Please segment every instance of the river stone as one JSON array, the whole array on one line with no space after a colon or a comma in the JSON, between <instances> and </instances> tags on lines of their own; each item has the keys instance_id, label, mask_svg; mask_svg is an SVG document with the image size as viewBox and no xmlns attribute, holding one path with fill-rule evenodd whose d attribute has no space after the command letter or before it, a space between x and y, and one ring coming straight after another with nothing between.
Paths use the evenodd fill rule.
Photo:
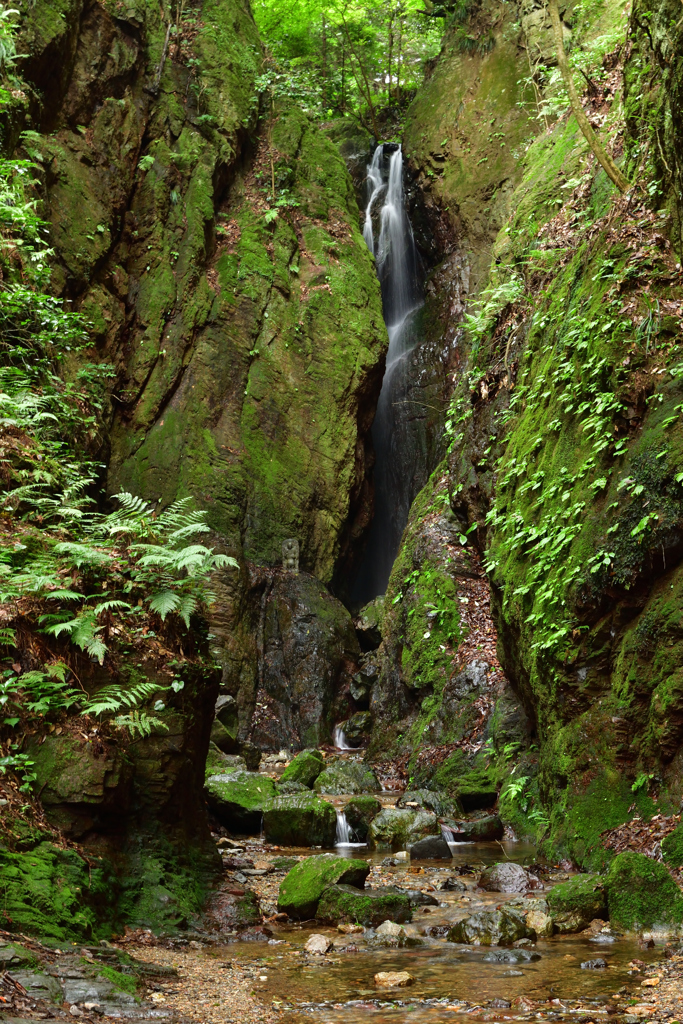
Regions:
<instances>
[{"instance_id":1,"label":"river stone","mask_svg":"<svg viewBox=\"0 0 683 1024\"><path fill-rule=\"evenodd\" d=\"M657 927L676 932L680 931L683 920L683 895L664 865L634 851L627 851L616 856L611 863L607 874L606 885L610 922L632 931L640 931Z\"/></svg>"},{"instance_id":2,"label":"river stone","mask_svg":"<svg viewBox=\"0 0 683 1024\"><path fill-rule=\"evenodd\" d=\"M372 822L368 831L368 841L373 845L379 847L405 847L415 843L428 836L440 836L440 829L438 825L436 815L431 812L419 810L392 808L384 808Z\"/></svg>"},{"instance_id":3,"label":"river stone","mask_svg":"<svg viewBox=\"0 0 683 1024\"><path fill-rule=\"evenodd\" d=\"M317 955L322 955L326 954L333 944L332 940L327 936L320 934L312 934L304 946L306 952Z\"/></svg>"},{"instance_id":4,"label":"river stone","mask_svg":"<svg viewBox=\"0 0 683 1024\"><path fill-rule=\"evenodd\" d=\"M310 793L310 789L301 783L291 780L287 780L283 782L280 780L276 780L275 783L278 795L291 795L299 793Z\"/></svg>"},{"instance_id":5,"label":"river stone","mask_svg":"<svg viewBox=\"0 0 683 1024\"><path fill-rule=\"evenodd\" d=\"M482 911L456 923L448 933L448 941L453 942L476 945L493 945L508 946L518 939L529 937L530 933L522 917L504 910Z\"/></svg>"},{"instance_id":6,"label":"river stone","mask_svg":"<svg viewBox=\"0 0 683 1024\"><path fill-rule=\"evenodd\" d=\"M370 823L382 811L382 805L378 799L369 795L361 795L355 797L344 806L344 811L348 823L357 836L359 842L366 842Z\"/></svg>"},{"instance_id":7,"label":"river stone","mask_svg":"<svg viewBox=\"0 0 683 1024\"><path fill-rule=\"evenodd\" d=\"M430 906L439 906L439 900L430 894L417 889L406 889L399 887L395 887L401 892L408 896L411 907Z\"/></svg>"},{"instance_id":8,"label":"river stone","mask_svg":"<svg viewBox=\"0 0 683 1024\"><path fill-rule=\"evenodd\" d=\"M532 910L526 915L526 921L527 927L536 933L537 938L546 938L551 937L554 933L555 927L552 917L547 914L540 911Z\"/></svg>"},{"instance_id":9,"label":"river stone","mask_svg":"<svg viewBox=\"0 0 683 1024\"><path fill-rule=\"evenodd\" d=\"M386 920L376 928L375 933L376 935L397 938L405 937L405 929L394 921Z\"/></svg>"},{"instance_id":10,"label":"river stone","mask_svg":"<svg viewBox=\"0 0 683 1024\"><path fill-rule=\"evenodd\" d=\"M422 790L407 791L398 799L396 806L401 808L406 807L416 807L434 812L438 817L454 817L460 812L457 802L442 791L433 792L429 790L421 789Z\"/></svg>"},{"instance_id":11,"label":"river stone","mask_svg":"<svg viewBox=\"0 0 683 1024\"><path fill-rule=\"evenodd\" d=\"M280 778L281 783L294 782L310 789L325 767L323 755L317 750L304 750L295 756L285 769Z\"/></svg>"},{"instance_id":12,"label":"river stone","mask_svg":"<svg viewBox=\"0 0 683 1024\"><path fill-rule=\"evenodd\" d=\"M411 920L412 912L408 895L392 887L360 890L347 884L335 884L327 887L321 896L316 914L316 919L336 924L341 921L351 921L374 927L387 920L403 923Z\"/></svg>"},{"instance_id":13,"label":"river stone","mask_svg":"<svg viewBox=\"0 0 683 1024\"><path fill-rule=\"evenodd\" d=\"M361 761L346 762L340 761L325 769L315 780L314 789L319 793L331 795L354 795L379 791L381 787L373 771L365 766Z\"/></svg>"},{"instance_id":14,"label":"river stone","mask_svg":"<svg viewBox=\"0 0 683 1024\"><path fill-rule=\"evenodd\" d=\"M504 834L504 824L498 815L489 815L476 819L446 820L441 824L452 833L452 842L474 842L493 841L502 839Z\"/></svg>"},{"instance_id":15,"label":"river stone","mask_svg":"<svg viewBox=\"0 0 683 1024\"><path fill-rule=\"evenodd\" d=\"M404 987L411 986L414 982L414 977L408 972L379 972L375 974L374 979L376 985L381 988Z\"/></svg>"},{"instance_id":16,"label":"river stone","mask_svg":"<svg viewBox=\"0 0 683 1024\"><path fill-rule=\"evenodd\" d=\"M278 911L287 913L290 918L301 920L311 919L315 916L320 898L325 888L332 883L339 882L362 889L370 869L369 864L363 860L340 858L330 853L304 858L286 875L280 887L278 901Z\"/></svg>"},{"instance_id":17,"label":"river stone","mask_svg":"<svg viewBox=\"0 0 683 1024\"><path fill-rule=\"evenodd\" d=\"M372 728L372 713L368 710L363 710L358 712L345 721L339 723L339 727L343 732L348 742L355 746L360 746L365 738L366 739Z\"/></svg>"},{"instance_id":18,"label":"river stone","mask_svg":"<svg viewBox=\"0 0 683 1024\"><path fill-rule=\"evenodd\" d=\"M489 952L483 956L483 961L490 962L512 964L518 964L541 960L541 954L520 949L506 949Z\"/></svg>"},{"instance_id":19,"label":"river stone","mask_svg":"<svg viewBox=\"0 0 683 1024\"><path fill-rule=\"evenodd\" d=\"M593 970L606 969L608 965L606 961L602 958L595 958L581 963L581 969Z\"/></svg>"},{"instance_id":20,"label":"river stone","mask_svg":"<svg viewBox=\"0 0 683 1024\"><path fill-rule=\"evenodd\" d=\"M525 892L530 886L530 879L528 874L522 866L513 862L501 862L488 867L483 871L478 884L484 891L510 893Z\"/></svg>"},{"instance_id":21,"label":"river stone","mask_svg":"<svg viewBox=\"0 0 683 1024\"><path fill-rule=\"evenodd\" d=\"M262 817L265 806L271 802L277 794L272 780L259 774L239 770L209 777L204 784L208 805L223 826L234 832L248 834L260 833Z\"/></svg>"},{"instance_id":22,"label":"river stone","mask_svg":"<svg viewBox=\"0 0 683 1024\"><path fill-rule=\"evenodd\" d=\"M408 851L412 860L419 860L452 859L452 852L448 844L441 834L438 836L431 836L421 840L409 847Z\"/></svg>"},{"instance_id":23,"label":"river stone","mask_svg":"<svg viewBox=\"0 0 683 1024\"><path fill-rule=\"evenodd\" d=\"M308 792L287 796L280 796L273 800L265 807L263 815L263 831L267 842L287 846L315 846L330 847L334 845L336 834L336 811L330 803Z\"/></svg>"},{"instance_id":24,"label":"river stone","mask_svg":"<svg viewBox=\"0 0 683 1024\"><path fill-rule=\"evenodd\" d=\"M439 888L443 891L450 891L463 892L467 891L467 887L458 877L450 876L441 883Z\"/></svg>"},{"instance_id":25,"label":"river stone","mask_svg":"<svg viewBox=\"0 0 683 1024\"><path fill-rule=\"evenodd\" d=\"M607 908L604 882L599 876L592 874L581 874L551 888L546 897L550 915L556 931L560 933L573 933L583 930L596 918L607 919Z\"/></svg>"}]
</instances>

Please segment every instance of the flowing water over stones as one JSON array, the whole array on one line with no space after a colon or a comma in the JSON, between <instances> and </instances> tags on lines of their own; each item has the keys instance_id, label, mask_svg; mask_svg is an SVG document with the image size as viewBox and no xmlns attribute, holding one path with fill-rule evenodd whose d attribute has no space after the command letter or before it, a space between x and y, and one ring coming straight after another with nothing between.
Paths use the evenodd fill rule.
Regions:
<instances>
[{"instance_id":1,"label":"flowing water over stones","mask_svg":"<svg viewBox=\"0 0 683 1024\"><path fill-rule=\"evenodd\" d=\"M407 396L411 370L410 355L420 340L419 316L423 301L418 255L405 207L403 181L403 158L401 146L384 144L377 146L367 172L368 201L365 214L364 239L375 256L382 292L384 316L389 336L385 373L372 432L375 455L375 512L364 557L354 587L353 599L361 605L384 592L408 517L411 503L417 492L423 468L420 449L413 430L416 409Z\"/></svg>"}]
</instances>

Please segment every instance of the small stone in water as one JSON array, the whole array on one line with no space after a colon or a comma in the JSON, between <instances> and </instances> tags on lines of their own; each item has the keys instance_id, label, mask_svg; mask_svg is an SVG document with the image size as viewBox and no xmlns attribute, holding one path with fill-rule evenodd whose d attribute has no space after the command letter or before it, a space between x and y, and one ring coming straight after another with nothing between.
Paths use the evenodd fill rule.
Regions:
<instances>
[{"instance_id":1,"label":"small stone in water","mask_svg":"<svg viewBox=\"0 0 683 1024\"><path fill-rule=\"evenodd\" d=\"M317 955L325 955L332 946L332 940L326 936L319 934L315 934L310 937L305 946L306 952Z\"/></svg>"},{"instance_id":2,"label":"small stone in water","mask_svg":"<svg viewBox=\"0 0 683 1024\"><path fill-rule=\"evenodd\" d=\"M358 934L364 931L364 926L350 923L340 923L337 927L338 931L345 935L352 934Z\"/></svg>"},{"instance_id":3,"label":"small stone in water","mask_svg":"<svg viewBox=\"0 0 683 1024\"><path fill-rule=\"evenodd\" d=\"M500 998L495 998L490 1001L490 1006L494 1008L510 1008L511 1005L510 1001Z\"/></svg>"},{"instance_id":4,"label":"small stone in water","mask_svg":"<svg viewBox=\"0 0 683 1024\"><path fill-rule=\"evenodd\" d=\"M415 978L408 972L402 971L400 972L378 972L374 977L375 984L379 987L383 988L400 987L405 987L413 984Z\"/></svg>"},{"instance_id":5,"label":"small stone in water","mask_svg":"<svg viewBox=\"0 0 683 1024\"><path fill-rule=\"evenodd\" d=\"M377 935L396 937L398 938L405 936L405 931L402 926L389 920L385 920L376 930Z\"/></svg>"},{"instance_id":6,"label":"small stone in water","mask_svg":"<svg viewBox=\"0 0 683 1024\"><path fill-rule=\"evenodd\" d=\"M503 973L503 977L523 977L523 972L516 970L510 970Z\"/></svg>"},{"instance_id":7,"label":"small stone in water","mask_svg":"<svg viewBox=\"0 0 683 1024\"><path fill-rule=\"evenodd\" d=\"M602 958L596 958L581 963L581 969L586 969L590 970L601 969L607 968L607 962Z\"/></svg>"}]
</instances>

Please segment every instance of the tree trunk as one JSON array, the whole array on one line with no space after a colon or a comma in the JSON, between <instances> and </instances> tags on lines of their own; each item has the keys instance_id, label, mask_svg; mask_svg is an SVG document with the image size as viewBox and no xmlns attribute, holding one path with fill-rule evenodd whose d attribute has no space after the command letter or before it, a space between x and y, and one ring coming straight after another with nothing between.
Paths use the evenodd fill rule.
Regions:
<instances>
[{"instance_id":1,"label":"tree trunk","mask_svg":"<svg viewBox=\"0 0 683 1024\"><path fill-rule=\"evenodd\" d=\"M569 66L564 46L562 27L560 20L557 0L548 0L548 8L555 38L558 62L574 115L592 151L600 164L618 189L623 193L631 188L631 184L625 177L599 141L585 114L575 87L571 70Z\"/></svg>"}]
</instances>

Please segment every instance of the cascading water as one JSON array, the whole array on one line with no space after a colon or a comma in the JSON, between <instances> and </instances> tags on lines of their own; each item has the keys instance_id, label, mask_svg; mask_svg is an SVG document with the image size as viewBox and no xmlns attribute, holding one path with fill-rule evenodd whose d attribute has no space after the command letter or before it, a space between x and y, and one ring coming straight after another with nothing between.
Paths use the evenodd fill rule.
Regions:
<instances>
[{"instance_id":1,"label":"cascading water","mask_svg":"<svg viewBox=\"0 0 683 1024\"><path fill-rule=\"evenodd\" d=\"M350 750L357 749L350 746L342 728L338 725L334 727L333 734L333 743L336 749L341 750Z\"/></svg>"},{"instance_id":2,"label":"cascading water","mask_svg":"<svg viewBox=\"0 0 683 1024\"><path fill-rule=\"evenodd\" d=\"M337 810L336 837L335 846L365 846L366 844L355 841L357 838L356 834L348 823L345 813L341 810Z\"/></svg>"},{"instance_id":3,"label":"cascading water","mask_svg":"<svg viewBox=\"0 0 683 1024\"><path fill-rule=\"evenodd\" d=\"M375 256L382 292L384 315L390 341L386 361L386 368L372 432L375 455L375 512L366 550L352 593L354 603L363 604L384 592L423 470L411 428L416 412L407 399L411 366L409 356L419 341L419 311L423 304L418 267L419 262L411 227L405 208L403 182L403 158L400 146L386 144L377 146L367 172L368 198L365 214L364 239ZM383 201L379 214L379 237L375 243L376 207L383 193Z\"/></svg>"}]
</instances>

